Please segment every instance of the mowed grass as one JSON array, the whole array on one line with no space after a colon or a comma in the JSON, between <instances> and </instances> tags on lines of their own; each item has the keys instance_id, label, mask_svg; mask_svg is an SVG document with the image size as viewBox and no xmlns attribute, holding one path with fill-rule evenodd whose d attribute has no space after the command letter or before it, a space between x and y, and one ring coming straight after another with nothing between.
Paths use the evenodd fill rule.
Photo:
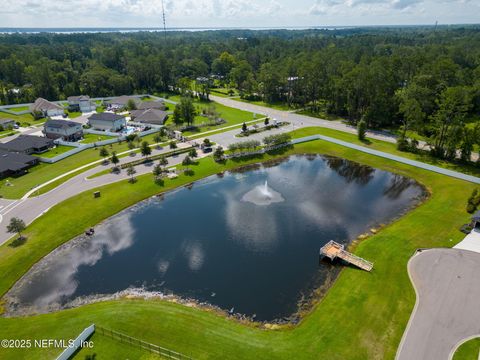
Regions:
<instances>
[{"instance_id":1,"label":"mowed grass","mask_svg":"<svg viewBox=\"0 0 480 360\"><path fill-rule=\"evenodd\" d=\"M0 111L0 118L5 118L12 119L23 127L26 127L34 125L38 125L43 124L46 120L45 118L41 119L35 120L33 116L31 114L15 115L14 115Z\"/></svg>"},{"instance_id":2,"label":"mowed grass","mask_svg":"<svg viewBox=\"0 0 480 360\"><path fill-rule=\"evenodd\" d=\"M480 357L480 338L476 338L468 341L464 343L458 348L453 357L453 360L478 360Z\"/></svg>"},{"instance_id":3,"label":"mowed grass","mask_svg":"<svg viewBox=\"0 0 480 360\"><path fill-rule=\"evenodd\" d=\"M66 339L74 337L87 326L93 323L184 353L198 359L334 359L393 359L415 301L415 295L406 271L407 262L417 248L450 247L464 237L458 228L470 219L465 210L465 204L475 185L322 141L313 141L296 146L282 155L318 153L336 156L414 178L425 186L431 194L426 202L377 234L359 243L350 250L375 263L374 270L370 273L346 267L326 295L302 321L298 326L288 326L276 331L262 329L253 325L245 325L214 313L159 300L141 300L127 299L94 304L51 314L18 318L0 318L0 338L43 338ZM265 155L259 157L228 162L223 166L208 158L200 160L198 165L192 167L195 176L181 175L178 179L165 181L164 186L155 185L150 174L139 177L135 185L125 181L101 187L102 197L94 200L91 191L74 197L56 206L27 228L28 242L14 249L6 244L0 247L0 294L5 293L32 265L58 246L119 211L155 194L186 184L209 175L253 162L268 160L275 156ZM1 359L37 359L54 357L59 353L53 349L2 349ZM111 358L108 341L100 339L96 342L105 358Z\"/></svg>"},{"instance_id":4,"label":"mowed grass","mask_svg":"<svg viewBox=\"0 0 480 360\"><path fill-rule=\"evenodd\" d=\"M84 137L83 140L79 141L80 143L85 144L93 143L111 139L115 138L114 137L106 135L101 135L86 133L84 133Z\"/></svg>"},{"instance_id":5,"label":"mowed grass","mask_svg":"<svg viewBox=\"0 0 480 360\"><path fill-rule=\"evenodd\" d=\"M39 154L34 154L34 156L46 158L53 158L66 152L74 149L73 147L61 145L58 145L54 148L53 148L46 152Z\"/></svg>"},{"instance_id":6,"label":"mowed grass","mask_svg":"<svg viewBox=\"0 0 480 360\"><path fill-rule=\"evenodd\" d=\"M29 111L30 107L28 106L22 106L18 107L10 108L8 109L9 111L18 112Z\"/></svg>"}]
</instances>

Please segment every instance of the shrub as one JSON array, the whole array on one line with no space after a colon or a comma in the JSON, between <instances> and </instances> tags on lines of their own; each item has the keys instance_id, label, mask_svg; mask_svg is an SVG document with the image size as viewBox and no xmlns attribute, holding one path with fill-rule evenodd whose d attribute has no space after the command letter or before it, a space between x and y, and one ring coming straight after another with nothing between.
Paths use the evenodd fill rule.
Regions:
<instances>
[{"instance_id":1,"label":"shrub","mask_svg":"<svg viewBox=\"0 0 480 360\"><path fill-rule=\"evenodd\" d=\"M357 131L358 137L359 140L364 141L366 138L367 125L365 121L363 120L362 120L358 123L357 127Z\"/></svg>"}]
</instances>

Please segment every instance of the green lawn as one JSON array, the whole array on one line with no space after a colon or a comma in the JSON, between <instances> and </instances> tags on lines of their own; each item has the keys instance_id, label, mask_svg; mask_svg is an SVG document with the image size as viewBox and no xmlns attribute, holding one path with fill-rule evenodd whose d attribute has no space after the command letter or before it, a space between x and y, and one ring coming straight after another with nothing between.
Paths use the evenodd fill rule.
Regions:
<instances>
[{"instance_id":1,"label":"green lawn","mask_svg":"<svg viewBox=\"0 0 480 360\"><path fill-rule=\"evenodd\" d=\"M23 106L19 107L16 107L7 109L10 111L17 112L27 111L31 108L28 106Z\"/></svg>"},{"instance_id":2,"label":"green lawn","mask_svg":"<svg viewBox=\"0 0 480 360\"><path fill-rule=\"evenodd\" d=\"M86 150L53 164L47 164L43 163L35 166L30 169L28 174L15 178L8 178L0 180L0 195L5 198L12 199L20 198L27 192L36 186L59 176L76 168L101 159L99 155L99 148L86 149ZM124 142L120 144L116 143L106 146L109 152L115 151L118 153L128 151L128 145ZM153 143L154 134L143 137L143 140ZM70 177L66 177L56 182L57 186L65 181ZM4 185L8 181L12 186Z\"/></svg>"},{"instance_id":3,"label":"green lawn","mask_svg":"<svg viewBox=\"0 0 480 360\"><path fill-rule=\"evenodd\" d=\"M211 90L211 94L217 96L229 98L227 97L238 96L240 95L236 89L232 89L231 90L233 90L233 95L228 94L230 90L231 89L225 88L214 88L212 89Z\"/></svg>"},{"instance_id":4,"label":"green lawn","mask_svg":"<svg viewBox=\"0 0 480 360\"><path fill-rule=\"evenodd\" d=\"M39 154L34 154L34 156L36 156L46 158L52 158L57 156L66 152L74 149L74 147L59 145L54 148L53 148L46 152Z\"/></svg>"},{"instance_id":5,"label":"green lawn","mask_svg":"<svg viewBox=\"0 0 480 360\"><path fill-rule=\"evenodd\" d=\"M71 119L73 119L81 116L83 114L80 112L68 112L68 117Z\"/></svg>"},{"instance_id":6,"label":"green lawn","mask_svg":"<svg viewBox=\"0 0 480 360\"><path fill-rule=\"evenodd\" d=\"M1 138L13 135L17 133L18 133L18 131L12 130L2 130L4 131L0 131L0 138Z\"/></svg>"},{"instance_id":7,"label":"green lawn","mask_svg":"<svg viewBox=\"0 0 480 360\"><path fill-rule=\"evenodd\" d=\"M260 106L272 108L273 109L287 111L291 110L293 109L288 106L288 104L282 103L269 103L262 101L251 101L239 98L237 99L235 99L235 100Z\"/></svg>"},{"instance_id":8,"label":"green lawn","mask_svg":"<svg viewBox=\"0 0 480 360\"><path fill-rule=\"evenodd\" d=\"M196 115L194 125L199 126L198 131L184 131L185 136L193 135L197 133L213 130L220 128L239 124L263 117L263 115L256 114L255 118L253 113L225 106L221 104L213 102L204 102L196 100L193 102L199 114L203 110L213 105L220 116L227 122L222 124L214 126L200 126L204 123L208 123L208 119L204 116ZM174 95L169 98L173 101L180 101L180 98ZM167 121L167 125L173 123L172 116ZM173 111L173 106L171 106L171 111Z\"/></svg>"},{"instance_id":9,"label":"green lawn","mask_svg":"<svg viewBox=\"0 0 480 360\"><path fill-rule=\"evenodd\" d=\"M310 110L306 109L296 112L299 114L308 116L322 119L327 120L337 121L340 120L344 120L344 119L335 115L326 113L327 112L314 112Z\"/></svg>"},{"instance_id":10,"label":"green lawn","mask_svg":"<svg viewBox=\"0 0 480 360\"><path fill-rule=\"evenodd\" d=\"M478 360L480 357L480 338L475 338L464 343L458 348L454 355L453 360Z\"/></svg>"},{"instance_id":11,"label":"green lawn","mask_svg":"<svg viewBox=\"0 0 480 360\"><path fill-rule=\"evenodd\" d=\"M75 354L72 359L83 360L88 356L96 355L96 359L100 360L103 359L128 360L151 360L162 359L160 356L153 354L148 351L120 341L112 339L98 333L96 333L88 340L93 342L94 346L92 349L84 348Z\"/></svg>"},{"instance_id":12,"label":"green lawn","mask_svg":"<svg viewBox=\"0 0 480 360\"><path fill-rule=\"evenodd\" d=\"M107 140L115 138L114 137L106 135L101 135L86 133L84 133L84 139L79 142L82 143L87 144Z\"/></svg>"},{"instance_id":13,"label":"green lawn","mask_svg":"<svg viewBox=\"0 0 480 360\"><path fill-rule=\"evenodd\" d=\"M184 353L198 359L319 359L393 359L397 348L415 302L415 295L406 271L407 261L417 248L450 247L464 237L457 229L470 219L465 210L466 201L475 186L469 183L370 155L322 141L313 141L296 146L286 154L321 153L344 158L411 177L424 184L431 194L428 201L375 235L357 244L350 250L376 263L373 272L369 273L346 267L326 295L303 320L298 326L286 326L279 330L266 330L225 318L214 313L163 301L126 299L99 303L45 315L16 318L0 318L0 338L73 338L87 326L93 323ZM190 177L183 175L173 180L166 180L164 187L154 184L151 174L140 176L134 185L125 181L101 187L102 198L93 200L92 191L76 196L56 206L28 227L26 244L15 248L7 245L0 246L0 294L4 293L36 262L58 246L119 211L155 194L240 165L271 159L269 154L252 159L229 161L224 165L215 164L211 158L200 159L199 164L191 167L196 173ZM38 358L52 358L59 353L54 349L3 349L2 359ZM96 344L107 359L115 351L108 339L97 338Z\"/></svg>"},{"instance_id":14,"label":"green lawn","mask_svg":"<svg viewBox=\"0 0 480 360\"><path fill-rule=\"evenodd\" d=\"M43 119L35 120L31 114L17 115L13 115L0 111L0 118L7 118L12 119L16 122L20 123L20 125L24 127L29 126L42 124L47 120Z\"/></svg>"}]
</instances>

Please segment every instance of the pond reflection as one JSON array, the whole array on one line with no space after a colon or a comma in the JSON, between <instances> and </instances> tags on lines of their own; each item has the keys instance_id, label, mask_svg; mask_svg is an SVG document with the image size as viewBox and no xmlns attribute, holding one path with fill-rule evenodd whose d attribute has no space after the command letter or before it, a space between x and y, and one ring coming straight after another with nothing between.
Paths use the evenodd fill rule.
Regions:
<instances>
[{"instance_id":1,"label":"pond reflection","mask_svg":"<svg viewBox=\"0 0 480 360\"><path fill-rule=\"evenodd\" d=\"M299 298L334 277L337 272L334 266L318 262L318 249L331 239L346 244L372 227L391 221L414 205L423 194L423 189L410 179L340 159L316 156L290 158L263 166L257 165L220 176L213 176L197 183L191 190L181 189L140 204L113 217L97 227L94 237L77 239L55 251L39 263L9 292L7 299L10 307L31 312L43 312L69 305L74 299L102 294L112 294L130 288L143 288L148 291L172 292L183 297L189 297L249 315L257 314L257 319L266 320L288 316L296 311ZM258 204L241 200L255 188L262 196L277 196L278 201Z\"/></svg>"}]
</instances>

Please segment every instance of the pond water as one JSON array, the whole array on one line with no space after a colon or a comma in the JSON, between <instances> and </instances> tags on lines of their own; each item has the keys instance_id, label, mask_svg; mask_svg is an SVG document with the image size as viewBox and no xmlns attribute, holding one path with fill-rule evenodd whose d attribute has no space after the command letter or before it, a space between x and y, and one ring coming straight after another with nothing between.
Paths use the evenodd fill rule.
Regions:
<instances>
[{"instance_id":1,"label":"pond water","mask_svg":"<svg viewBox=\"0 0 480 360\"><path fill-rule=\"evenodd\" d=\"M78 304L78 298L112 294L131 288L140 288L146 291L169 293L203 302L250 316L255 314L257 320L271 320L289 316L296 312L299 300L335 277L341 265L319 260L319 248L330 240L346 244L373 227L389 222L407 211L423 197L423 188L410 179L337 158L317 156L296 156L273 163L255 166L198 181L191 189L183 188L137 205L111 218L98 226L93 237L77 239L59 248L39 263L13 287L7 296L10 311L43 312Z\"/></svg>"}]
</instances>

